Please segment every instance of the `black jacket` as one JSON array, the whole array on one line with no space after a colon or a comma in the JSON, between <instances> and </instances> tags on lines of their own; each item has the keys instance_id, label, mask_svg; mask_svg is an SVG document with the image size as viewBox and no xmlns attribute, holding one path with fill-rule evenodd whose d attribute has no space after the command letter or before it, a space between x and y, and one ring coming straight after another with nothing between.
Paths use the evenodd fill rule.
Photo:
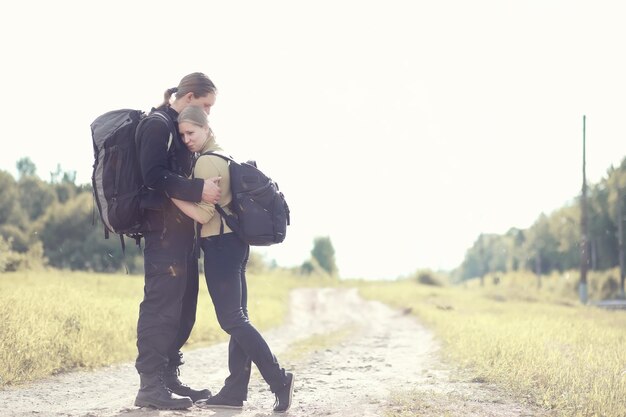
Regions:
<instances>
[{"instance_id":1,"label":"black jacket","mask_svg":"<svg viewBox=\"0 0 626 417\"><path fill-rule=\"evenodd\" d=\"M184 215L171 201L170 197L193 202L200 202L204 183L203 179L190 179L193 163L193 155L183 143L178 132L177 112L170 107L158 108L165 111L175 126L175 131L168 151L168 143L170 139L171 131L164 121L156 117L147 119L140 127L137 136L139 155L139 160L144 184L149 190L142 201L142 206L146 211L146 230L158 230L171 227L189 229L193 230L193 220Z\"/></svg>"}]
</instances>

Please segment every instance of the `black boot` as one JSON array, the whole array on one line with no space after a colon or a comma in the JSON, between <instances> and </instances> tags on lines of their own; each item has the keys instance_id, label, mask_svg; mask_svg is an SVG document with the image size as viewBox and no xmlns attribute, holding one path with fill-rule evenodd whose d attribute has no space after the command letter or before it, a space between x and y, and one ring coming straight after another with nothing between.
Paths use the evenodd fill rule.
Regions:
<instances>
[{"instance_id":1,"label":"black boot","mask_svg":"<svg viewBox=\"0 0 626 417\"><path fill-rule=\"evenodd\" d=\"M139 407L152 407L158 409L185 409L190 408L193 404L192 400L188 397L180 397L172 393L165 385L162 371L150 374L140 374L140 388L135 400L135 405Z\"/></svg>"},{"instance_id":2,"label":"black boot","mask_svg":"<svg viewBox=\"0 0 626 417\"><path fill-rule=\"evenodd\" d=\"M273 410L276 412L286 412L290 407L292 403L292 399L293 395L295 378L293 373L287 372L286 375L287 381L283 387L283 388L276 392L275 393L276 399Z\"/></svg>"},{"instance_id":3,"label":"black boot","mask_svg":"<svg viewBox=\"0 0 626 417\"><path fill-rule=\"evenodd\" d=\"M178 366L169 366L165 369L164 376L164 381L167 388L173 393L182 396L189 397L194 403L201 399L207 399L211 397L211 392L207 389L197 390L193 389L180 381L179 377L180 373Z\"/></svg>"}]
</instances>

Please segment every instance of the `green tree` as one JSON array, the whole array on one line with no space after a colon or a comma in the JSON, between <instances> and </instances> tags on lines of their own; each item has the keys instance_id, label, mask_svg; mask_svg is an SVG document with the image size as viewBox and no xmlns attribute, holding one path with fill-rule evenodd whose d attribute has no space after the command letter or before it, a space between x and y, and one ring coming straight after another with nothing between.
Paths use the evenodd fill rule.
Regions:
<instances>
[{"instance_id":1,"label":"green tree","mask_svg":"<svg viewBox=\"0 0 626 417\"><path fill-rule=\"evenodd\" d=\"M36 176L36 167L30 158L24 157L17 161L16 167L18 171L18 177L20 178L28 176Z\"/></svg>"},{"instance_id":2,"label":"green tree","mask_svg":"<svg viewBox=\"0 0 626 417\"><path fill-rule=\"evenodd\" d=\"M464 259L459 267L452 273L454 281L461 281L481 277L484 273L484 268L480 251L478 248L480 238L468 249L466 251Z\"/></svg>"},{"instance_id":3,"label":"green tree","mask_svg":"<svg viewBox=\"0 0 626 417\"><path fill-rule=\"evenodd\" d=\"M303 262L300 268L300 270L301 274L306 275L311 275L314 271L314 266L312 261L310 260L306 260L308 261Z\"/></svg>"},{"instance_id":4,"label":"green tree","mask_svg":"<svg viewBox=\"0 0 626 417\"><path fill-rule=\"evenodd\" d=\"M579 265L580 254L579 250L580 234L580 207L577 205L568 205L555 211L549 218L549 228L554 240L555 250L553 268L561 271L569 269L577 268Z\"/></svg>"},{"instance_id":5,"label":"green tree","mask_svg":"<svg viewBox=\"0 0 626 417\"><path fill-rule=\"evenodd\" d=\"M11 223L0 224L0 236L6 240L11 242L13 250L17 252L22 253L27 252L31 243L28 233L15 225Z\"/></svg>"},{"instance_id":6,"label":"green tree","mask_svg":"<svg viewBox=\"0 0 626 417\"><path fill-rule=\"evenodd\" d=\"M318 237L314 239L314 244L311 253L312 258L316 260L320 267L332 276L336 275L338 271L335 260L335 250L329 237Z\"/></svg>"},{"instance_id":7,"label":"green tree","mask_svg":"<svg viewBox=\"0 0 626 417\"><path fill-rule=\"evenodd\" d=\"M57 169L56 172L52 173L50 182L57 196L59 202L63 203L72 198L82 190L76 185L76 171L67 171L63 172L60 165L57 165Z\"/></svg>"},{"instance_id":8,"label":"green tree","mask_svg":"<svg viewBox=\"0 0 626 417\"><path fill-rule=\"evenodd\" d=\"M511 228L506 233L504 237L504 244L506 248L506 271L510 272L518 270L524 262L523 246L526 238L523 230L516 228Z\"/></svg>"},{"instance_id":9,"label":"green tree","mask_svg":"<svg viewBox=\"0 0 626 417\"><path fill-rule=\"evenodd\" d=\"M525 243L525 251L527 255L528 261L526 268L540 274L544 274L559 266L557 263L558 256L557 247L557 241L552 232L550 218L546 214L542 213L532 226L529 229L527 233L527 239Z\"/></svg>"},{"instance_id":10,"label":"green tree","mask_svg":"<svg viewBox=\"0 0 626 417\"><path fill-rule=\"evenodd\" d=\"M0 171L0 224L9 223L19 209L18 195L18 190L16 182L12 175L5 171Z\"/></svg>"},{"instance_id":11,"label":"green tree","mask_svg":"<svg viewBox=\"0 0 626 417\"><path fill-rule=\"evenodd\" d=\"M615 221L614 210L610 205L610 195L609 182L605 179L592 188L589 211L589 232L591 239L592 268L599 270L603 270L608 269L616 265L618 261L616 248L618 247L617 234L617 225Z\"/></svg>"},{"instance_id":12,"label":"green tree","mask_svg":"<svg viewBox=\"0 0 626 417\"><path fill-rule=\"evenodd\" d=\"M56 194L51 185L46 183L37 177L33 176L24 176L18 181L19 201L21 208L27 215L30 220L34 220L42 216L47 208L57 201Z\"/></svg>"},{"instance_id":13,"label":"green tree","mask_svg":"<svg viewBox=\"0 0 626 417\"><path fill-rule=\"evenodd\" d=\"M116 235L112 235L110 239L105 239L103 235L103 227L96 215L96 225L92 224L92 216L91 195L87 193L81 193L64 204L56 204L48 210L44 216L37 221L34 227L34 232L38 233L43 243L45 256L51 266L76 270L90 270L106 272L121 271L126 264L130 272L139 272L141 265L141 252L135 248L134 241L127 239L126 254L122 253L120 242Z\"/></svg>"},{"instance_id":14,"label":"green tree","mask_svg":"<svg viewBox=\"0 0 626 417\"><path fill-rule=\"evenodd\" d=\"M580 222L581 216L580 197L576 197L572 202L556 210L549 215L541 214L529 228L524 230L512 229L503 236L481 235L467 252L463 262L454 272L455 278L465 279L480 276L485 273L499 271L502 267L502 256L506 254L505 269L510 271L520 269L532 270L542 274L557 270L577 269L580 265L580 243L581 239ZM591 256L591 268L605 270L619 265L619 239L617 235L619 223L626 220L626 157L618 168L611 167L607 172L607 176L598 183L589 187L588 202L589 227L588 232ZM618 213L617 200L620 194L623 200L622 213Z\"/></svg>"},{"instance_id":15,"label":"green tree","mask_svg":"<svg viewBox=\"0 0 626 417\"><path fill-rule=\"evenodd\" d=\"M459 269L455 274L456 279L464 280L472 278L482 277L490 271L505 271L509 262L509 244L506 236L502 236L495 234L481 234L477 239L471 248L466 251L465 259Z\"/></svg>"},{"instance_id":16,"label":"green tree","mask_svg":"<svg viewBox=\"0 0 626 417\"><path fill-rule=\"evenodd\" d=\"M328 272L320 266L315 258L310 258L302 263L296 270L298 274L307 276L312 275L328 276Z\"/></svg>"},{"instance_id":17,"label":"green tree","mask_svg":"<svg viewBox=\"0 0 626 417\"><path fill-rule=\"evenodd\" d=\"M626 227L626 157L619 168L615 168L611 167L608 172L607 186L610 191L608 203L612 214L613 222L617 231L616 238L618 243L614 250L617 260L617 265L624 267L620 263L620 257L623 262L626 257L624 253L624 241L626 241L625 231ZM620 281L621 281L624 271L620 270ZM621 237L622 243L621 249L619 241ZM619 235L620 229L620 224L622 236ZM620 282L620 288L623 286Z\"/></svg>"},{"instance_id":18,"label":"green tree","mask_svg":"<svg viewBox=\"0 0 626 417\"><path fill-rule=\"evenodd\" d=\"M68 183L62 182L58 184L54 184L54 190L56 193L57 198L60 203L64 203L71 199L77 194L77 190L75 185Z\"/></svg>"},{"instance_id":19,"label":"green tree","mask_svg":"<svg viewBox=\"0 0 626 417\"><path fill-rule=\"evenodd\" d=\"M13 250L11 238L6 239L0 235L0 272L8 271L27 270L38 269L46 265L47 261L43 255L43 250L41 242L37 242L29 248L28 252L22 253Z\"/></svg>"}]
</instances>

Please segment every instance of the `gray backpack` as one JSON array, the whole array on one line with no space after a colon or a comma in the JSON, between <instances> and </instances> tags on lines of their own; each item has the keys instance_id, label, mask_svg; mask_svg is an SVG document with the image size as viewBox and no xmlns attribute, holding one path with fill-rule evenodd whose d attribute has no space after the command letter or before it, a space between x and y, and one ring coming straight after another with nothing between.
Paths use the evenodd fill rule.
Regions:
<instances>
[{"instance_id":1,"label":"gray backpack","mask_svg":"<svg viewBox=\"0 0 626 417\"><path fill-rule=\"evenodd\" d=\"M123 234L133 238L138 242L141 238L143 214L140 205L142 196L146 191L143 182L138 159L138 149L136 133L141 123L148 118L157 118L167 124L170 132L174 132L174 125L168 116L160 111L156 110L147 115L142 110L126 109L121 109L108 112L96 118L91 125L94 159L92 178L93 191L98 211L104 227L105 238L109 238L109 233L119 234L124 248ZM175 133L171 142L177 143Z\"/></svg>"}]
</instances>

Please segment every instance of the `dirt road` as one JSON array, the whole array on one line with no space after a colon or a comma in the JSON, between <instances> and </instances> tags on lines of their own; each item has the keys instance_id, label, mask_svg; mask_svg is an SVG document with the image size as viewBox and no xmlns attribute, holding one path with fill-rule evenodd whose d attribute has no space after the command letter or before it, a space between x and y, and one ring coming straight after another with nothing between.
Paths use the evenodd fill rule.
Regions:
<instances>
[{"instance_id":1,"label":"dirt road","mask_svg":"<svg viewBox=\"0 0 626 417\"><path fill-rule=\"evenodd\" d=\"M384 416L388 412L405 410L407 416L539 416L545 414L505 396L495 387L463 378L460 371L442 362L438 344L431 332L417 322L414 317L391 309L380 303L362 300L354 289L299 289L291 292L291 316L283 327L263 333L284 367L296 374L296 383L293 405L286 416L332 416L355 417ZM229 416L259 417L272 415L273 396L254 368L249 395L242 411L225 410L213 411L195 407L187 411L161 411L134 407L133 402L139 379L131 362L91 372L78 372L61 375L24 387L12 388L0 391L0 416L80 416L84 417ZM216 393L226 376L226 343L185 352L187 364L181 368L181 379L193 387L207 387ZM397 397L408 396L419 399L409 407Z\"/></svg>"}]
</instances>

